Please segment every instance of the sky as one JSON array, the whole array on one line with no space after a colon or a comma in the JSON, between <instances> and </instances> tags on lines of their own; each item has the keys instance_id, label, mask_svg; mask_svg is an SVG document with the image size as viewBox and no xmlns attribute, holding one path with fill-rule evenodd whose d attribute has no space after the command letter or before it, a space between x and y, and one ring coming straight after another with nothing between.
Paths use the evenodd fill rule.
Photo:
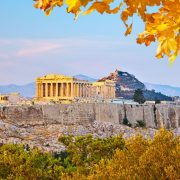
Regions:
<instances>
[{"instance_id":1,"label":"sky","mask_svg":"<svg viewBox=\"0 0 180 180\"><path fill-rule=\"evenodd\" d=\"M100 78L106 76L117 69L128 72L135 75L140 81L159 84L166 84L180 87L180 58L178 57L172 66L169 66L167 58L157 60L155 56L157 45L156 42L149 47L136 44L136 38L138 33L143 31L143 25L140 19L135 17L133 20L133 34L127 37L124 37L125 28L118 15L101 15L96 13L86 16L79 16L78 20L74 22L73 15L67 14L65 9L56 8L48 18L42 11L38 10L33 7L33 0L7 0L1 2L0 21L0 85L15 84L26 84L35 81L36 77L42 76L51 73L70 75L84 74L94 78Z\"/></svg>"}]
</instances>

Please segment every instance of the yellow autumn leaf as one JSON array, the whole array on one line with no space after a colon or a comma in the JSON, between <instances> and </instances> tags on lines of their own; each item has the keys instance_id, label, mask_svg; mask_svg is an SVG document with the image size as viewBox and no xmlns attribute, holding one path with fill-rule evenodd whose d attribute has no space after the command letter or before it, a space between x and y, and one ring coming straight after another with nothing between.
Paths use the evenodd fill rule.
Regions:
<instances>
[{"instance_id":1,"label":"yellow autumn leaf","mask_svg":"<svg viewBox=\"0 0 180 180\"><path fill-rule=\"evenodd\" d=\"M68 12L70 12L76 5L79 0L66 0L66 2L65 2L68 6Z\"/></svg>"},{"instance_id":2,"label":"yellow autumn leaf","mask_svg":"<svg viewBox=\"0 0 180 180\"><path fill-rule=\"evenodd\" d=\"M67 6L67 13L73 13L76 20L80 13L81 14L86 15L96 11L101 14L105 13L112 14L117 14L120 12L120 16L126 28L125 36L129 35L132 30L132 25L128 26L130 20L135 16L139 16L143 22L145 28L143 32L139 33L144 35L137 38L137 43L142 44L144 43L148 47L151 43L151 42L155 41L159 42L156 55L157 58L161 58L167 56L172 59L178 56L180 52L180 44L179 40L180 32L180 0L145 0L147 1L141 0L119 0L119 5L117 5L118 1L110 0L35 0L35 7L40 9L44 11L48 16L54 8L54 7L59 6L59 7L63 6ZM122 9L121 13L120 10L121 5L123 9ZM150 10L154 7L154 11ZM176 53L176 56L171 56Z\"/></svg>"},{"instance_id":3,"label":"yellow autumn leaf","mask_svg":"<svg viewBox=\"0 0 180 180\"><path fill-rule=\"evenodd\" d=\"M159 31L163 31L167 29L168 28L170 27L166 24L161 24L157 26L157 30Z\"/></svg>"},{"instance_id":4,"label":"yellow autumn leaf","mask_svg":"<svg viewBox=\"0 0 180 180\"><path fill-rule=\"evenodd\" d=\"M129 35L130 33L131 35L132 29L132 23L127 29L125 33L125 36Z\"/></svg>"},{"instance_id":5,"label":"yellow autumn leaf","mask_svg":"<svg viewBox=\"0 0 180 180\"><path fill-rule=\"evenodd\" d=\"M173 63L177 57L177 54L172 54L174 55L171 55L169 59L168 59L170 63L170 64L174 64Z\"/></svg>"}]
</instances>

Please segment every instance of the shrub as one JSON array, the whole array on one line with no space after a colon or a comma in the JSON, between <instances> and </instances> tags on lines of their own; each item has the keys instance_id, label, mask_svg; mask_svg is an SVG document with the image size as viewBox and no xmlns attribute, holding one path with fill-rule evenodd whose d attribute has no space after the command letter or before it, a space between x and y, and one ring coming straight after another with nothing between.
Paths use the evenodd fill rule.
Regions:
<instances>
[{"instance_id":1,"label":"shrub","mask_svg":"<svg viewBox=\"0 0 180 180\"><path fill-rule=\"evenodd\" d=\"M137 120L136 128L137 127L146 127L146 124L144 120Z\"/></svg>"},{"instance_id":2,"label":"shrub","mask_svg":"<svg viewBox=\"0 0 180 180\"><path fill-rule=\"evenodd\" d=\"M54 158L49 154L40 152L36 149L26 151L23 146L17 145L8 144L6 145L2 145L0 148L0 179L57 179L61 173L63 168L62 167L59 160Z\"/></svg>"},{"instance_id":3,"label":"shrub","mask_svg":"<svg viewBox=\"0 0 180 180\"><path fill-rule=\"evenodd\" d=\"M88 135L84 136L79 136L75 137L71 136L64 136L59 138L59 141L63 143L66 146L68 155L66 159L67 161L67 159L75 166L83 167L88 166L92 164L97 163L103 158L111 158L116 149L123 149L125 146L125 142L121 135L117 136L118 137L100 138L95 138L94 139L92 135Z\"/></svg>"},{"instance_id":4,"label":"shrub","mask_svg":"<svg viewBox=\"0 0 180 180\"><path fill-rule=\"evenodd\" d=\"M66 179L76 179L83 180L88 179L88 180L111 179L122 179L126 180L131 179L170 179L168 180L180 179L180 148L180 137L174 137L172 133L164 130L160 130L156 136L151 140L146 139L141 136L137 136L126 140L126 148L121 150L117 149L111 159L105 159L107 158L102 159L99 163L92 166L89 174L74 173L72 177L67 176Z\"/></svg>"},{"instance_id":5,"label":"shrub","mask_svg":"<svg viewBox=\"0 0 180 180\"><path fill-rule=\"evenodd\" d=\"M123 124L128 126L131 127L132 125L133 124L129 123L129 121L126 116L123 120Z\"/></svg>"},{"instance_id":6,"label":"shrub","mask_svg":"<svg viewBox=\"0 0 180 180\"><path fill-rule=\"evenodd\" d=\"M63 136L58 139L67 147L65 152L50 154L41 152L36 149L28 149L28 151L22 146L9 144L0 146L0 179L53 179L79 180L118 179L170 179L168 180L180 179L180 137L175 137L172 132L161 129L155 136L153 139L146 139L141 136L136 136L127 140L123 139L121 135L116 137L111 137L102 139L100 138L93 138L92 135L72 137L74 136Z\"/></svg>"}]
</instances>

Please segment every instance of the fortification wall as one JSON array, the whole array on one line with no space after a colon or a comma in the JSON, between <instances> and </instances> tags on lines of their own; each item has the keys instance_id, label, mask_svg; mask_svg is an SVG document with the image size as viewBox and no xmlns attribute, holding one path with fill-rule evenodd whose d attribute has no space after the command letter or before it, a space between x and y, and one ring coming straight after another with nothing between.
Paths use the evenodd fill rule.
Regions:
<instances>
[{"instance_id":1,"label":"fortification wall","mask_svg":"<svg viewBox=\"0 0 180 180\"><path fill-rule=\"evenodd\" d=\"M2 120L9 123L16 124L22 127L32 126L53 124L72 125L87 125L95 121L104 122L110 122L116 124L121 124L125 116L133 126L136 124L137 120L144 120L146 124L146 127L157 128L162 127L171 128L175 128L180 126L180 106L170 105L155 105L157 106L149 105L131 105L109 104L104 103L100 104L84 104L78 103L80 104L72 104L68 105L62 104L49 105L17 106L12 106L0 108L0 119L4 119Z\"/></svg>"}]
</instances>

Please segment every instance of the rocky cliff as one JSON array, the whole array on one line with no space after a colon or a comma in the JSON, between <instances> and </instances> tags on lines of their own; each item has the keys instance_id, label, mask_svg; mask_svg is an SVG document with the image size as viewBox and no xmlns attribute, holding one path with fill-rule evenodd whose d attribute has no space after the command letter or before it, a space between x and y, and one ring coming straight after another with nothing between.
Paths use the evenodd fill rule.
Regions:
<instances>
[{"instance_id":1,"label":"rocky cliff","mask_svg":"<svg viewBox=\"0 0 180 180\"><path fill-rule=\"evenodd\" d=\"M129 72L125 72L117 70L115 72L111 73L110 74L110 75L99 80L99 81L106 80L106 79L115 81L116 85L116 97L122 97L126 99L133 99L134 91L137 89L141 89L143 92L144 96L146 100L155 100L157 99L163 101L171 101L172 99L172 98L161 93L158 93L153 90L147 90L145 85L141 82L133 75L128 73Z\"/></svg>"},{"instance_id":2,"label":"rocky cliff","mask_svg":"<svg viewBox=\"0 0 180 180\"><path fill-rule=\"evenodd\" d=\"M109 104L75 104L67 105L63 104L51 105L18 106L0 107L0 142L5 143L19 143L28 144L31 146L36 146L45 150L52 151L57 151L63 149L62 145L58 143L58 137L64 134L83 135L91 133L93 136L106 137L115 135L122 133L125 138L129 137L139 133L146 137L152 137L156 131L157 128L164 127L170 129L174 129L174 133L180 134L180 106L168 105L158 105L154 106L146 105L131 105ZM123 120L125 116L132 125L136 127L137 121L144 121L146 125L146 130L139 128L133 128L123 125Z\"/></svg>"},{"instance_id":3,"label":"rocky cliff","mask_svg":"<svg viewBox=\"0 0 180 180\"><path fill-rule=\"evenodd\" d=\"M106 80L106 79L115 81L116 82L116 86L117 90L118 90L125 91L130 91L134 90L139 89L145 90L145 85L141 82L133 75L132 75L127 72L125 72L117 70L116 71L112 73L108 76L101 79L102 80ZM118 91L117 91L117 95L118 95Z\"/></svg>"}]
</instances>

